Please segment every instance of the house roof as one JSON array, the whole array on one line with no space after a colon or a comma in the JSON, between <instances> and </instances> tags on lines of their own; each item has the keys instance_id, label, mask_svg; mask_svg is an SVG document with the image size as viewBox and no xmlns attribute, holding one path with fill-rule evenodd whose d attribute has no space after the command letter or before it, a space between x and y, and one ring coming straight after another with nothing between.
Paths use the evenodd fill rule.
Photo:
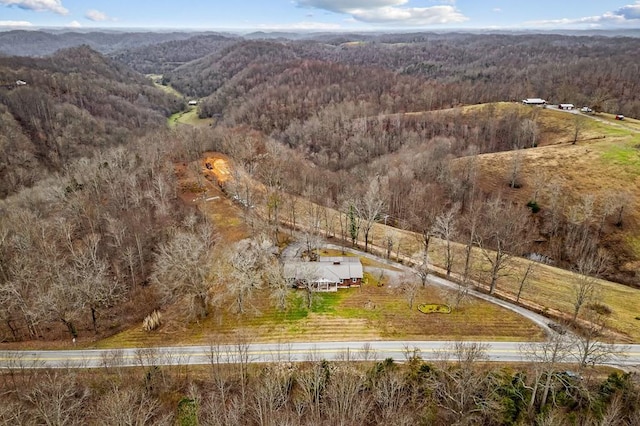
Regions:
<instances>
[{"instance_id":1,"label":"house roof","mask_svg":"<svg viewBox=\"0 0 640 426\"><path fill-rule=\"evenodd\" d=\"M543 99L539 98L528 98L521 101L524 103L541 104L547 102Z\"/></svg>"},{"instance_id":2,"label":"house roof","mask_svg":"<svg viewBox=\"0 0 640 426\"><path fill-rule=\"evenodd\" d=\"M312 278L314 282L338 282L349 279L363 279L363 268L359 259L355 257L320 257L318 261L314 262L305 262L297 261L284 263L284 276L288 279L305 279Z\"/></svg>"}]
</instances>

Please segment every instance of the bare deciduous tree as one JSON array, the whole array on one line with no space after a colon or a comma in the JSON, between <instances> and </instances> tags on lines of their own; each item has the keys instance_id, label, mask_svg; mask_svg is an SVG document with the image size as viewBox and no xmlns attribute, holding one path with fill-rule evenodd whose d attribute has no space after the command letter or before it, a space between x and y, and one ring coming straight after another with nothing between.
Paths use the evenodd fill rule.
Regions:
<instances>
[{"instance_id":1,"label":"bare deciduous tree","mask_svg":"<svg viewBox=\"0 0 640 426\"><path fill-rule=\"evenodd\" d=\"M488 395L484 392L490 385L490 377L483 371L477 368L477 363L486 360L487 345L472 343L456 342L453 346L440 353L440 362L437 370L431 378L437 404L448 413L447 419L453 424L463 420L469 424L480 421L485 410L490 409Z\"/></svg>"},{"instance_id":2,"label":"bare deciduous tree","mask_svg":"<svg viewBox=\"0 0 640 426\"><path fill-rule=\"evenodd\" d=\"M456 216L458 212L459 208L457 205L436 217L433 225L432 232L435 236L445 241L445 264L447 277L450 277L454 259L451 242L457 235L457 220Z\"/></svg>"},{"instance_id":3,"label":"bare deciduous tree","mask_svg":"<svg viewBox=\"0 0 640 426\"><path fill-rule=\"evenodd\" d=\"M264 272L263 273L266 284L270 292L271 297L277 309L281 311L286 310L288 303L288 299L291 291L291 287L284 276L283 266L275 259L272 261L266 263Z\"/></svg>"},{"instance_id":4,"label":"bare deciduous tree","mask_svg":"<svg viewBox=\"0 0 640 426\"><path fill-rule=\"evenodd\" d=\"M171 303L182 298L187 300L189 317L194 319L206 317L209 313L211 278L213 263L212 250L215 240L212 230L207 224L201 224L190 230L178 229L174 230L168 241L158 246L151 279L157 286L165 303Z\"/></svg>"},{"instance_id":5,"label":"bare deciduous tree","mask_svg":"<svg viewBox=\"0 0 640 426\"><path fill-rule=\"evenodd\" d=\"M506 270L509 266L509 262L513 256L520 255L520 251L527 241L525 233L528 215L526 210L500 200L494 199L486 205L482 217L482 225L476 235L476 241L484 256L491 266L490 273L490 294L495 291L497 283L499 277L505 274Z\"/></svg>"},{"instance_id":6,"label":"bare deciduous tree","mask_svg":"<svg viewBox=\"0 0 640 426\"><path fill-rule=\"evenodd\" d=\"M231 247L224 257L224 263L226 267L219 270L220 280L225 281L228 294L234 299L234 308L237 313L244 313L247 306L247 303L254 290L262 287L262 269L269 256L272 246L269 240L258 237L257 239L245 239L240 241Z\"/></svg>"},{"instance_id":7,"label":"bare deciduous tree","mask_svg":"<svg viewBox=\"0 0 640 426\"><path fill-rule=\"evenodd\" d=\"M583 306L596 300L599 295L599 291L598 276L605 270L607 263L607 256L603 251L592 246L590 250L581 254L574 268L574 278L572 286L573 320L575 322Z\"/></svg>"},{"instance_id":8,"label":"bare deciduous tree","mask_svg":"<svg viewBox=\"0 0 640 426\"><path fill-rule=\"evenodd\" d=\"M168 425L172 423L170 417L157 417L160 406L160 402L146 391L122 385L114 385L112 389L108 390L105 394L101 396L95 408L95 418L106 424L122 426L142 426L153 423L153 424Z\"/></svg>"},{"instance_id":9,"label":"bare deciduous tree","mask_svg":"<svg viewBox=\"0 0 640 426\"><path fill-rule=\"evenodd\" d=\"M400 280L399 287L398 287L403 294L409 306L409 309L412 310L414 305L415 299L420 289L420 285L416 279L410 274L405 273L398 279Z\"/></svg>"},{"instance_id":10,"label":"bare deciduous tree","mask_svg":"<svg viewBox=\"0 0 640 426\"><path fill-rule=\"evenodd\" d=\"M357 214L360 219L361 227L365 241L365 252L367 252L368 248L370 232L374 223L382 212L385 206L385 201L382 197L379 179L376 178L371 180L369 187L364 195L355 206Z\"/></svg>"},{"instance_id":11,"label":"bare deciduous tree","mask_svg":"<svg viewBox=\"0 0 640 426\"><path fill-rule=\"evenodd\" d=\"M574 336L574 346L575 350L574 355L581 368L603 364L615 358L620 358L626 349L605 341L606 318L597 312L591 311L589 315L585 318L586 322L581 328L580 333Z\"/></svg>"},{"instance_id":12,"label":"bare deciduous tree","mask_svg":"<svg viewBox=\"0 0 640 426\"><path fill-rule=\"evenodd\" d=\"M519 279L519 283L518 290L516 298L516 303L518 303L524 289L527 285L535 272L535 267L537 262L533 261L528 262L525 270L522 274Z\"/></svg>"},{"instance_id":13,"label":"bare deciduous tree","mask_svg":"<svg viewBox=\"0 0 640 426\"><path fill-rule=\"evenodd\" d=\"M71 374L62 372L47 372L42 377L25 396L27 400L33 409L33 419L36 424L59 425L69 425L81 423L83 418L82 412L82 408L88 397L88 390L77 383L75 376Z\"/></svg>"},{"instance_id":14,"label":"bare deciduous tree","mask_svg":"<svg viewBox=\"0 0 640 426\"><path fill-rule=\"evenodd\" d=\"M567 361L571 354L572 343L566 334L554 333L546 342L525 344L521 345L520 350L533 364L535 374L531 389L531 398L529 402L529 411L533 414L535 405L541 390L540 403L540 407L545 406L554 381L557 380L556 373L560 364Z\"/></svg>"}]
</instances>

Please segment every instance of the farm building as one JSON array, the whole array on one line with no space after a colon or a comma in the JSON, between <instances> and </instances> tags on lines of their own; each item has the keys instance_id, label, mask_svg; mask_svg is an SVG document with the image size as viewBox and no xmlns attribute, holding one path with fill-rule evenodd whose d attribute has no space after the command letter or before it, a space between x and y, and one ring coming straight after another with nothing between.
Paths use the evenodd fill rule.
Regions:
<instances>
[{"instance_id":1,"label":"farm building","mask_svg":"<svg viewBox=\"0 0 640 426\"><path fill-rule=\"evenodd\" d=\"M546 105L546 101L544 99L538 98L529 98L522 100L522 102L525 105Z\"/></svg>"},{"instance_id":2,"label":"farm building","mask_svg":"<svg viewBox=\"0 0 640 426\"><path fill-rule=\"evenodd\" d=\"M311 282L314 291L337 291L338 288L360 287L363 276L363 267L358 257L319 257L318 261L312 262L293 261L284 263L284 277L295 287L302 287L304 282Z\"/></svg>"},{"instance_id":3,"label":"farm building","mask_svg":"<svg viewBox=\"0 0 640 426\"><path fill-rule=\"evenodd\" d=\"M198 101L196 100L190 100L188 103L189 106L196 106L198 103Z\"/></svg>"},{"instance_id":4,"label":"farm building","mask_svg":"<svg viewBox=\"0 0 640 426\"><path fill-rule=\"evenodd\" d=\"M576 107L572 104L568 103L562 103L558 105L558 108L564 110L572 110Z\"/></svg>"}]
</instances>

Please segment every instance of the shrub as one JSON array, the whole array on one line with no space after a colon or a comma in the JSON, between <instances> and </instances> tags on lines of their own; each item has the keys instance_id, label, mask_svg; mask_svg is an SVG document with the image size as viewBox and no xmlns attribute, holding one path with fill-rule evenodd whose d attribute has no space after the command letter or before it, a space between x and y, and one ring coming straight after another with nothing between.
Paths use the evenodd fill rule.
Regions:
<instances>
[{"instance_id":1,"label":"shrub","mask_svg":"<svg viewBox=\"0 0 640 426\"><path fill-rule=\"evenodd\" d=\"M595 302L590 304L586 307L591 310L595 312L600 315L607 315L607 316L612 314L612 309L606 305L598 302Z\"/></svg>"},{"instance_id":2,"label":"shrub","mask_svg":"<svg viewBox=\"0 0 640 426\"><path fill-rule=\"evenodd\" d=\"M540 207L537 203L536 201L532 200L528 202L526 206L531 209L532 213L536 213L540 211L541 208Z\"/></svg>"},{"instance_id":3,"label":"shrub","mask_svg":"<svg viewBox=\"0 0 640 426\"><path fill-rule=\"evenodd\" d=\"M444 313L446 314L451 313L452 310L450 306L442 304L422 304L418 305L418 310L423 313L427 314L432 313Z\"/></svg>"},{"instance_id":4,"label":"shrub","mask_svg":"<svg viewBox=\"0 0 640 426\"><path fill-rule=\"evenodd\" d=\"M155 310L143 320L143 324L142 328L146 331L152 331L157 329L162 323L162 316L160 312Z\"/></svg>"}]
</instances>

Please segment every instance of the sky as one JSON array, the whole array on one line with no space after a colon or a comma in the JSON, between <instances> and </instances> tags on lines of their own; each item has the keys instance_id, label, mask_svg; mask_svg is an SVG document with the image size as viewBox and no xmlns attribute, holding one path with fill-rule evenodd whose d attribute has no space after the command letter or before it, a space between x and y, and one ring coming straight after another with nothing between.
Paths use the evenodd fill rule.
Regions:
<instances>
[{"instance_id":1,"label":"sky","mask_svg":"<svg viewBox=\"0 0 640 426\"><path fill-rule=\"evenodd\" d=\"M483 29L521 30L526 29L607 29L640 28L640 0L234 0L19 0L0 0L0 29L52 27L83 28L167 29L247 31L337 31Z\"/></svg>"}]
</instances>

